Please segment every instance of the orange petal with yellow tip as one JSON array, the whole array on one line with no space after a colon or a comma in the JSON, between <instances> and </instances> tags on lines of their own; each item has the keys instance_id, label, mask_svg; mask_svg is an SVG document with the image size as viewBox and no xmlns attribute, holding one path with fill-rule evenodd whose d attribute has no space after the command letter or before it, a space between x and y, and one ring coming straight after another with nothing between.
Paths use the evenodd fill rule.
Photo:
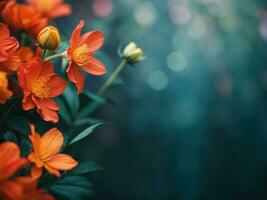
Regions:
<instances>
[{"instance_id":1,"label":"orange petal with yellow tip","mask_svg":"<svg viewBox=\"0 0 267 200\"><path fill-rule=\"evenodd\" d=\"M78 165L78 162L75 160L70 156L66 154L58 154L53 156L45 163L50 167L59 170L70 170L74 168Z\"/></svg>"},{"instance_id":2,"label":"orange petal with yellow tip","mask_svg":"<svg viewBox=\"0 0 267 200\"><path fill-rule=\"evenodd\" d=\"M59 152L63 144L64 140L62 133L56 128L52 128L43 135L42 137L40 149L40 156L42 160L47 160L45 159L49 158Z\"/></svg>"}]
</instances>

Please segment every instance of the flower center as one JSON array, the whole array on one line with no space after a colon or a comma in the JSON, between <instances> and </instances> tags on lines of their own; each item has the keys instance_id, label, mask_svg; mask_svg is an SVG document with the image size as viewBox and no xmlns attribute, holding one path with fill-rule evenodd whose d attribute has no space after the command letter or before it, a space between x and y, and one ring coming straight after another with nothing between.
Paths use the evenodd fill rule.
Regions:
<instances>
[{"instance_id":1,"label":"flower center","mask_svg":"<svg viewBox=\"0 0 267 200\"><path fill-rule=\"evenodd\" d=\"M84 44L74 50L73 57L74 62L78 65L81 66L87 65L89 61L89 59L91 55L90 51L86 44Z\"/></svg>"},{"instance_id":2,"label":"flower center","mask_svg":"<svg viewBox=\"0 0 267 200\"><path fill-rule=\"evenodd\" d=\"M50 92L50 90L48 86L47 85L47 81L44 76L42 76L36 80L32 86L32 93L36 96L43 99L43 98L47 98Z\"/></svg>"}]
</instances>

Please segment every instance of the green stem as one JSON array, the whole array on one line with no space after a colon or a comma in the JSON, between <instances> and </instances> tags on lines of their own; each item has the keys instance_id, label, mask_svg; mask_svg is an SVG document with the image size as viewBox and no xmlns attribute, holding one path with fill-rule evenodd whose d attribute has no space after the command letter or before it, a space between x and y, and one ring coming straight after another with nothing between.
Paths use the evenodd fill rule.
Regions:
<instances>
[{"instance_id":1,"label":"green stem","mask_svg":"<svg viewBox=\"0 0 267 200\"><path fill-rule=\"evenodd\" d=\"M44 60L44 61L51 60L58 58L64 58L66 56L65 53L65 52L57 54L50 56L46 57Z\"/></svg>"},{"instance_id":2,"label":"green stem","mask_svg":"<svg viewBox=\"0 0 267 200\"><path fill-rule=\"evenodd\" d=\"M124 68L126 64L127 63L125 59L122 60L122 61L117 67L108 79L104 84L99 90L97 93L99 95L101 95L105 93L108 88L109 90L109 88L113 83L116 79L120 73Z\"/></svg>"},{"instance_id":3,"label":"green stem","mask_svg":"<svg viewBox=\"0 0 267 200\"><path fill-rule=\"evenodd\" d=\"M47 50L45 49L44 49L42 57L43 62L44 61Z\"/></svg>"}]
</instances>

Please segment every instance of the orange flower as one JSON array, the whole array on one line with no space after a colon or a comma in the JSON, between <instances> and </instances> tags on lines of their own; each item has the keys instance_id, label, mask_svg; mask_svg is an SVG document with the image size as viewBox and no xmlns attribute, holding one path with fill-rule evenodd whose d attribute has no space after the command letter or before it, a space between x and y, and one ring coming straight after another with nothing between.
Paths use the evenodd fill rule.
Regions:
<instances>
[{"instance_id":1,"label":"orange flower","mask_svg":"<svg viewBox=\"0 0 267 200\"><path fill-rule=\"evenodd\" d=\"M0 11L2 11L8 2L9 1L11 0L0 0Z\"/></svg>"},{"instance_id":2,"label":"orange flower","mask_svg":"<svg viewBox=\"0 0 267 200\"><path fill-rule=\"evenodd\" d=\"M32 61L35 57L35 56L32 50L28 47L24 47L20 48L20 49L16 51L16 54L20 59L22 63L28 63Z\"/></svg>"},{"instance_id":3,"label":"orange flower","mask_svg":"<svg viewBox=\"0 0 267 200\"><path fill-rule=\"evenodd\" d=\"M21 64L38 62L40 58L35 56L32 50L28 47L22 47L11 54L6 61L2 62L0 62L0 70L7 72L12 72L17 71L18 68Z\"/></svg>"},{"instance_id":4,"label":"orange flower","mask_svg":"<svg viewBox=\"0 0 267 200\"><path fill-rule=\"evenodd\" d=\"M0 23L0 62L6 61L11 53L15 51L19 46L19 44L15 37L10 37L10 33L6 25L2 23Z\"/></svg>"},{"instance_id":5,"label":"orange flower","mask_svg":"<svg viewBox=\"0 0 267 200\"><path fill-rule=\"evenodd\" d=\"M56 111L60 109L59 105L55 102L52 98L56 97L63 93L67 85L66 81L55 74L54 69L52 64L48 61L42 62L40 61L36 63L28 63L21 66L18 70L18 77L19 83L24 93L22 104L24 110L28 110L32 109L36 107L38 112L45 121L50 121L55 123L59 121L58 115Z\"/></svg>"},{"instance_id":6,"label":"orange flower","mask_svg":"<svg viewBox=\"0 0 267 200\"><path fill-rule=\"evenodd\" d=\"M48 19L47 18L42 16L42 15L39 11L32 7L28 5L16 3L15 1L10 1L5 7L3 11L2 12L2 16L5 22L9 27L15 31L20 31L22 30L27 31L28 34L32 36L36 37L41 30L45 27L46 27L48 23Z\"/></svg>"},{"instance_id":7,"label":"orange flower","mask_svg":"<svg viewBox=\"0 0 267 200\"><path fill-rule=\"evenodd\" d=\"M1 72L0 70L0 104L4 104L8 99L10 99L13 94L12 93L8 88L8 83L7 74L5 72Z\"/></svg>"},{"instance_id":8,"label":"orange flower","mask_svg":"<svg viewBox=\"0 0 267 200\"><path fill-rule=\"evenodd\" d=\"M79 164L71 156L64 154L60 154L58 153L62 147L64 138L61 132L57 128L53 128L46 132L42 137L37 133L36 133L34 125L31 125L31 134L29 137L32 143L33 148L33 152L28 156L29 160L35 164L31 171L32 177L37 178L41 176L43 167L51 174L56 176L60 176L60 170L71 170Z\"/></svg>"},{"instance_id":9,"label":"orange flower","mask_svg":"<svg viewBox=\"0 0 267 200\"><path fill-rule=\"evenodd\" d=\"M16 183L17 183L22 186L23 196L22 200L54 200L54 197L46 193L45 193L43 189L38 189L37 182L37 180L30 177L19 177L15 179Z\"/></svg>"},{"instance_id":10,"label":"orange flower","mask_svg":"<svg viewBox=\"0 0 267 200\"><path fill-rule=\"evenodd\" d=\"M5 142L1 144L0 145L0 156L1 160L0 165L0 199L7 200L21 200L23 195L23 191L21 186L14 180L10 179L10 177L16 173L19 169L25 166L28 162L28 160L20 157L20 151L18 147L15 143L9 142Z\"/></svg>"},{"instance_id":11,"label":"orange flower","mask_svg":"<svg viewBox=\"0 0 267 200\"><path fill-rule=\"evenodd\" d=\"M58 17L70 15L72 11L71 6L63 3L63 0L27 0L28 3L33 6L38 10L43 13L43 15L51 19L52 18L56 18Z\"/></svg>"},{"instance_id":12,"label":"orange flower","mask_svg":"<svg viewBox=\"0 0 267 200\"><path fill-rule=\"evenodd\" d=\"M19 44L16 38L10 36L10 33L6 25L0 23L0 70L7 72L9 72L16 71L19 65L20 64L19 59L14 53L19 46Z\"/></svg>"},{"instance_id":13,"label":"orange flower","mask_svg":"<svg viewBox=\"0 0 267 200\"><path fill-rule=\"evenodd\" d=\"M106 73L105 66L98 60L94 58L95 52L103 45L104 39L103 32L99 31L88 32L81 36L81 31L85 23L82 19L72 33L70 41L70 48L67 49L67 54L69 58L69 66L67 70L67 74L69 78L76 86L79 93L83 90L85 81L85 79L80 70L81 69L91 74L96 75L101 75Z\"/></svg>"}]
</instances>

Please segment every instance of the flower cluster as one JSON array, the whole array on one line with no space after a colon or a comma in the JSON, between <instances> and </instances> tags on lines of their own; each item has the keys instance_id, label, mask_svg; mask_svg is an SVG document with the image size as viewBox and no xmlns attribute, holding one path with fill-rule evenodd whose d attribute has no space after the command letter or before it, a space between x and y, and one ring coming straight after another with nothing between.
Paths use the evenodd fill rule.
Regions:
<instances>
[{"instance_id":1,"label":"flower cluster","mask_svg":"<svg viewBox=\"0 0 267 200\"><path fill-rule=\"evenodd\" d=\"M88 164L79 163L71 156L63 152L67 146L80 140L91 133L93 129L104 123L93 124L88 120L83 119L100 104L93 101L98 98L110 87L126 64L136 64L144 58L143 52L135 43L131 43L125 47L121 54L123 61L99 90L97 94L93 95L85 91L86 97L97 96L91 99L90 105L79 106L69 106L72 115L66 115L64 102L71 102L68 98L72 97L76 101L80 102L79 95L86 90L86 74L99 76L105 74L107 70L102 62L96 58L95 54L104 44L104 36L101 31L95 30L81 34L86 22L82 20L73 29L67 48L59 50L61 39L59 30L54 26L50 25L54 18L70 15L72 11L71 6L66 4L61 0L28 0L24 3L19 3L14 0L0 1L0 11L1 15L0 32L0 129L3 133L0 137L0 199L7 200L52 200L56 198L51 194L65 195L58 191L61 187L47 186L46 179L50 185L75 176L70 173L74 170L79 174L89 171ZM66 121L60 124L73 131L69 134L60 131L58 124L61 118ZM72 132L82 127L86 124L91 125L76 136ZM66 98L62 100L66 92L66 88L72 91ZM49 129L44 130L40 124L49 124ZM15 123L23 123L22 130L18 127ZM58 179L51 181L48 177L50 176ZM76 180L82 178L75 175ZM40 135L36 130L42 130ZM81 107L83 112L79 112ZM63 171L64 176L60 176ZM29 126L30 130L26 131ZM81 170L77 170L80 166Z\"/></svg>"}]
</instances>

